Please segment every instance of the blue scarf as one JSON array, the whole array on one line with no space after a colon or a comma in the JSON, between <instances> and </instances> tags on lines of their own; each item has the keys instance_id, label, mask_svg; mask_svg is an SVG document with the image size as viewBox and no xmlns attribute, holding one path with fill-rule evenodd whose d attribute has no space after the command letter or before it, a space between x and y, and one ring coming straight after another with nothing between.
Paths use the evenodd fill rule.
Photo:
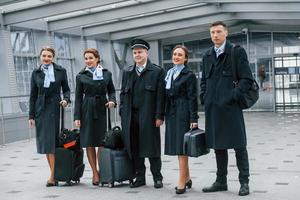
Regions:
<instances>
[{"instance_id":1,"label":"blue scarf","mask_svg":"<svg viewBox=\"0 0 300 200\"><path fill-rule=\"evenodd\" d=\"M53 82L55 82L54 69L53 64L49 64L47 65L43 64L41 67L41 69L45 75L44 82L44 88L48 88L50 87L50 83Z\"/></svg>"},{"instance_id":2,"label":"blue scarf","mask_svg":"<svg viewBox=\"0 0 300 200\"><path fill-rule=\"evenodd\" d=\"M165 78L166 83L166 87L164 88L169 89L171 88L171 85L172 79L175 80L185 66L182 64L178 65L174 65L174 67L173 67L170 69L169 69Z\"/></svg>"},{"instance_id":3,"label":"blue scarf","mask_svg":"<svg viewBox=\"0 0 300 200\"><path fill-rule=\"evenodd\" d=\"M100 65L95 66L97 67L89 67L87 66L85 70L88 71L93 74L93 80L103 80L103 67Z\"/></svg>"}]
</instances>

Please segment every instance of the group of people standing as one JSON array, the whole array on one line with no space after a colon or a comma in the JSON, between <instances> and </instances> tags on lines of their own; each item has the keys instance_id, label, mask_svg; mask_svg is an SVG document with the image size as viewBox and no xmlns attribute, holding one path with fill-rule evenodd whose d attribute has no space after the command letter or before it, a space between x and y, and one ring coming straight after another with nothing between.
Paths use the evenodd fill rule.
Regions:
<instances>
[{"instance_id":1,"label":"group of people standing","mask_svg":"<svg viewBox=\"0 0 300 200\"><path fill-rule=\"evenodd\" d=\"M178 184L175 188L176 195L186 193L186 188L192 188L192 182L189 169L188 158L183 152L183 135L190 130L198 127L198 105L197 78L188 65L188 49L182 45L175 46L172 51L172 59L173 67L166 71L149 60L149 43L140 39L132 40L131 46L134 64L123 71L119 110L121 118L122 133L125 147L133 163L135 174L135 180L129 185L132 189L146 184L145 171L146 173L145 158L149 160L155 188L163 188L163 177L161 173L161 146L160 127L165 121L165 147L164 154L172 156L178 156L179 170ZM228 34L227 25L219 21L213 23L210 28L211 39L214 44L203 56L203 69L200 86L201 90L200 97L201 103L205 105L205 123L207 144L208 148L215 149L217 165L217 179L210 187L203 188L203 192L213 192L227 190L227 172L228 158L227 149L235 149L241 187L238 194L242 196L249 194L249 168L245 128L242 110L237 103L241 97L241 93L250 88L252 77L245 50L239 46L237 52L239 87L234 87L230 58L230 51L232 44L225 40ZM80 140L81 146L86 148L87 156L93 173L92 184L99 185L100 174L97 169L98 156L95 147L102 148L102 141L107 129L106 120L107 108L116 107L115 89L110 71L100 65L100 54L96 49L90 48L83 53L85 66L76 77L75 105L74 120L75 126L80 128ZM38 153L46 154L51 172L46 186L53 186L57 184L54 178L55 152L59 130L59 107L70 103L70 91L67 80L66 70L52 62L56 52L48 46L40 51L41 65L33 71L31 81L29 123L31 127L36 126L37 149ZM63 93L63 100L61 100L61 89Z\"/></svg>"}]
</instances>

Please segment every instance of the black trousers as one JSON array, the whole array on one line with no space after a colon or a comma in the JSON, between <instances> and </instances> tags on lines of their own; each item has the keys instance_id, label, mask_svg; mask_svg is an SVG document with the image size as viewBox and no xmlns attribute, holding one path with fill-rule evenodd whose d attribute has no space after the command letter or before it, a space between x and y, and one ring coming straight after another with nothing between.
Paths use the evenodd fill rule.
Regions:
<instances>
[{"instance_id":1,"label":"black trousers","mask_svg":"<svg viewBox=\"0 0 300 200\"><path fill-rule=\"evenodd\" d=\"M132 110L132 114L130 130L131 134L130 136L131 144L131 150L133 161L134 167L136 174L136 180L141 181L145 181L146 166L145 165L145 159L144 157L140 157L139 152L139 114L138 110ZM153 180L156 181L164 179L161 173L161 165L162 167L161 157L149 157L150 166L150 170L153 176Z\"/></svg>"},{"instance_id":2,"label":"black trousers","mask_svg":"<svg viewBox=\"0 0 300 200\"><path fill-rule=\"evenodd\" d=\"M241 148L235 149L236 161L237 166L239 171L239 181L241 184L244 183L249 183L249 166L248 153L246 147L245 148ZM220 183L227 183L227 176L228 170L227 172L228 164L228 153L227 149L223 149L221 150L215 150L217 167L217 177L216 181Z\"/></svg>"}]
</instances>

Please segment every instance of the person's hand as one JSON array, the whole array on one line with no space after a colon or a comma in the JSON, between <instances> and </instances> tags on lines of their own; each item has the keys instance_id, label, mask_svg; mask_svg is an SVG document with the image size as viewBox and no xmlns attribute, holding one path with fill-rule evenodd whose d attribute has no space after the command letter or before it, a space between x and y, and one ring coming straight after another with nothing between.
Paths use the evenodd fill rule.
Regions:
<instances>
[{"instance_id":1,"label":"person's hand","mask_svg":"<svg viewBox=\"0 0 300 200\"><path fill-rule=\"evenodd\" d=\"M190 123L190 129L193 129L198 127L198 123Z\"/></svg>"},{"instance_id":2,"label":"person's hand","mask_svg":"<svg viewBox=\"0 0 300 200\"><path fill-rule=\"evenodd\" d=\"M66 100L62 100L61 102L60 100L60 105L64 107L65 107L69 104L68 103Z\"/></svg>"},{"instance_id":3,"label":"person's hand","mask_svg":"<svg viewBox=\"0 0 300 200\"><path fill-rule=\"evenodd\" d=\"M116 104L112 101L110 101L104 105L109 108L113 108L115 105Z\"/></svg>"},{"instance_id":4,"label":"person's hand","mask_svg":"<svg viewBox=\"0 0 300 200\"><path fill-rule=\"evenodd\" d=\"M29 122L29 127L31 128L35 127L35 120L33 119L29 119L28 124Z\"/></svg>"},{"instance_id":5,"label":"person's hand","mask_svg":"<svg viewBox=\"0 0 300 200\"><path fill-rule=\"evenodd\" d=\"M156 127L159 127L163 124L163 120L159 119L156 119L155 123Z\"/></svg>"},{"instance_id":6,"label":"person's hand","mask_svg":"<svg viewBox=\"0 0 300 200\"><path fill-rule=\"evenodd\" d=\"M81 121L79 120L75 120L74 122L75 126L79 128L81 125Z\"/></svg>"}]
</instances>

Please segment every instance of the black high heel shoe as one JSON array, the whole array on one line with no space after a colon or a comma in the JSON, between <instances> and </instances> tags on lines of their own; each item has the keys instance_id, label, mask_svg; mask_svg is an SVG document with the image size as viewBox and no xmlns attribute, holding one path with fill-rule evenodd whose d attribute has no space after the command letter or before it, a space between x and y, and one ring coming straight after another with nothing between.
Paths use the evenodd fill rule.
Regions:
<instances>
[{"instance_id":1,"label":"black high heel shoe","mask_svg":"<svg viewBox=\"0 0 300 200\"><path fill-rule=\"evenodd\" d=\"M92 185L97 186L99 186L100 182L100 175L98 171L99 181L96 181L92 180Z\"/></svg>"},{"instance_id":2,"label":"black high heel shoe","mask_svg":"<svg viewBox=\"0 0 300 200\"><path fill-rule=\"evenodd\" d=\"M91 183L95 186L99 186L99 181L95 181L97 182L93 182Z\"/></svg>"},{"instance_id":3,"label":"black high heel shoe","mask_svg":"<svg viewBox=\"0 0 300 200\"><path fill-rule=\"evenodd\" d=\"M59 186L58 185L58 181L50 182L47 181L46 186L47 187Z\"/></svg>"},{"instance_id":4,"label":"black high heel shoe","mask_svg":"<svg viewBox=\"0 0 300 200\"><path fill-rule=\"evenodd\" d=\"M188 182L187 181L185 185L187 189L188 187L188 189L192 188L192 180L190 178Z\"/></svg>"},{"instance_id":5,"label":"black high heel shoe","mask_svg":"<svg viewBox=\"0 0 300 200\"><path fill-rule=\"evenodd\" d=\"M186 191L186 187L185 187L181 189L180 190L177 186L176 188L175 186L176 194L184 194Z\"/></svg>"}]
</instances>

